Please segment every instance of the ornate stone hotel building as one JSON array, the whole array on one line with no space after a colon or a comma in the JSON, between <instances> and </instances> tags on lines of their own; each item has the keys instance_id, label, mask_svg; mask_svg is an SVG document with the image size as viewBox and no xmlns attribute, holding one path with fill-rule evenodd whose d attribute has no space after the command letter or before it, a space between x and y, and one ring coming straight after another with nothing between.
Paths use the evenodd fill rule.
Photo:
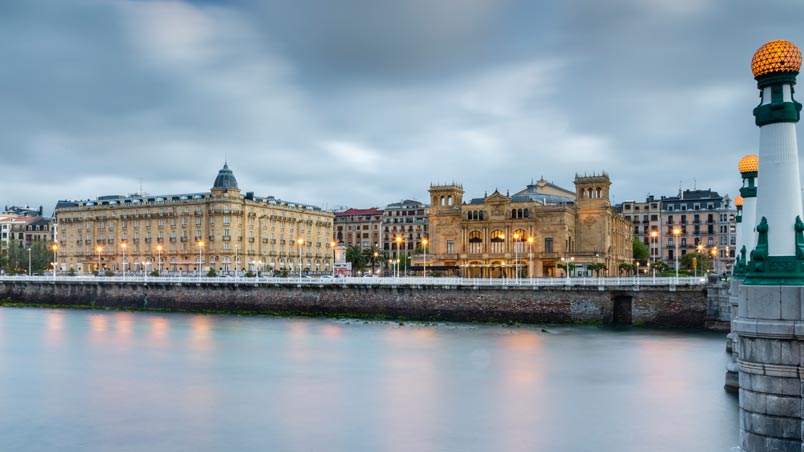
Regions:
<instances>
[{"instance_id":1,"label":"ornate stone hotel building","mask_svg":"<svg viewBox=\"0 0 804 452\"><path fill-rule=\"evenodd\" d=\"M430 239L430 253L427 257L427 271L439 271L471 277L499 277L560 276L565 274L556 266L564 261L575 263L575 274L582 275L590 274L586 266L593 263L606 263L610 275L616 275L619 264L632 261L632 228L630 223L612 209L609 198L610 178L605 173L591 176L575 176L576 192L569 191L543 180L530 184L523 190L510 196L497 192L467 202L463 201L464 190L460 184L430 185L431 203L429 217ZM424 262L423 256L417 256L414 263L418 269Z\"/></svg>"},{"instance_id":2,"label":"ornate stone hotel building","mask_svg":"<svg viewBox=\"0 0 804 452\"><path fill-rule=\"evenodd\" d=\"M142 195L118 196L101 196L94 200L58 202L54 214L56 228L57 260L59 269L83 272L110 270L116 272L126 271L199 272L206 273L211 268L219 272L298 271L299 267L308 272L330 272L333 264L333 251L329 246L333 233L333 215L313 206L280 200L273 197L255 197L251 191L242 195L232 171L224 164L209 192L154 196Z\"/></svg>"}]
</instances>

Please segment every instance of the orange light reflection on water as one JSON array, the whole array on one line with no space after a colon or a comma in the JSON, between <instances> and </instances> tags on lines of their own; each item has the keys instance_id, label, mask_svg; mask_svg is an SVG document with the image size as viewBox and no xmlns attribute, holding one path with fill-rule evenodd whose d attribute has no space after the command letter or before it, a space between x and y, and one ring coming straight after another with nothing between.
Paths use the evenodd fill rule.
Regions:
<instances>
[{"instance_id":1,"label":"orange light reflection on water","mask_svg":"<svg viewBox=\"0 0 804 452\"><path fill-rule=\"evenodd\" d=\"M212 323L211 319L205 315L195 315L190 318L191 332L189 339L189 344L191 348L198 350L209 350L212 346L212 339L211 335Z\"/></svg>"},{"instance_id":2,"label":"orange light reflection on water","mask_svg":"<svg viewBox=\"0 0 804 452\"><path fill-rule=\"evenodd\" d=\"M64 313L60 311L50 311L46 313L45 322L44 338L45 342L51 345L61 345L62 343L64 332Z\"/></svg>"}]
</instances>

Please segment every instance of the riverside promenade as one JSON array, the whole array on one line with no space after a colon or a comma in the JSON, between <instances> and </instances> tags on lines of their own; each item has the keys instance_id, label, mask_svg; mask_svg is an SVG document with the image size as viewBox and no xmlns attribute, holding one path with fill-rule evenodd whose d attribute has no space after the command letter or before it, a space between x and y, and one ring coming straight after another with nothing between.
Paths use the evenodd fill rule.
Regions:
<instances>
[{"instance_id":1,"label":"riverside promenade","mask_svg":"<svg viewBox=\"0 0 804 452\"><path fill-rule=\"evenodd\" d=\"M301 277L267 278L182 276L184 277L109 276L0 276L0 300L7 304L19 303L32 305L113 309L248 313L287 315L328 315L433 321L601 323L703 328L707 321L707 285L703 278L648 277L483 279L418 277L380 278L311 278Z\"/></svg>"}]
</instances>

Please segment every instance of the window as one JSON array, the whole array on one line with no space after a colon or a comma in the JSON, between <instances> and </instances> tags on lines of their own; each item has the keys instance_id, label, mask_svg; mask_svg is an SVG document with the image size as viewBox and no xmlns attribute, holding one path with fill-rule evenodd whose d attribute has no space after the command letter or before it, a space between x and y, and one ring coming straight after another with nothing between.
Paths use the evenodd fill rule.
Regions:
<instances>
[{"instance_id":1,"label":"window","mask_svg":"<svg viewBox=\"0 0 804 452\"><path fill-rule=\"evenodd\" d=\"M469 253L478 254L483 252L482 247L483 241L481 232L477 231L473 231L469 233Z\"/></svg>"},{"instance_id":2,"label":"window","mask_svg":"<svg viewBox=\"0 0 804 452\"><path fill-rule=\"evenodd\" d=\"M455 253L454 248L454 241L450 241L447 241L447 254L453 254Z\"/></svg>"},{"instance_id":3,"label":"window","mask_svg":"<svg viewBox=\"0 0 804 452\"><path fill-rule=\"evenodd\" d=\"M496 230L491 233L491 237L490 241L491 243L491 248L490 253L503 253L505 248L505 236L503 232L499 230Z\"/></svg>"},{"instance_id":4,"label":"window","mask_svg":"<svg viewBox=\"0 0 804 452\"><path fill-rule=\"evenodd\" d=\"M230 217L228 216L224 216L223 219L223 224L225 225L229 225L230 223Z\"/></svg>"},{"instance_id":5,"label":"window","mask_svg":"<svg viewBox=\"0 0 804 452\"><path fill-rule=\"evenodd\" d=\"M553 238L547 236L544 240L544 244L545 244L544 248L546 253L550 253L554 252L553 249Z\"/></svg>"}]
</instances>

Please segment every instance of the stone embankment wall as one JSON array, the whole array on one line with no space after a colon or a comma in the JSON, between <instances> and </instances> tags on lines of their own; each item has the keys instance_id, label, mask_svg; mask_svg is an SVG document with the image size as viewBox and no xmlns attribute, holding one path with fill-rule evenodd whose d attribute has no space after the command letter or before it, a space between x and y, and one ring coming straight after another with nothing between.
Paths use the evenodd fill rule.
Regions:
<instances>
[{"instance_id":1,"label":"stone embankment wall","mask_svg":"<svg viewBox=\"0 0 804 452\"><path fill-rule=\"evenodd\" d=\"M710 276L708 279L708 298L707 321L707 328L716 330L729 332L732 318L732 312L730 300L730 290L731 280L723 281L716 276Z\"/></svg>"},{"instance_id":2,"label":"stone embankment wall","mask_svg":"<svg viewBox=\"0 0 804 452\"><path fill-rule=\"evenodd\" d=\"M431 286L391 286L316 284L288 285L160 283L68 282L5 282L0 283L0 300L40 305L130 309L149 309L286 314L372 316L413 320L507 322L594 322L701 328L705 326L707 311L707 290L700 287L679 287L672 292L666 288L630 290L600 290L596 288L566 287L518 287L502 288Z\"/></svg>"}]
</instances>

